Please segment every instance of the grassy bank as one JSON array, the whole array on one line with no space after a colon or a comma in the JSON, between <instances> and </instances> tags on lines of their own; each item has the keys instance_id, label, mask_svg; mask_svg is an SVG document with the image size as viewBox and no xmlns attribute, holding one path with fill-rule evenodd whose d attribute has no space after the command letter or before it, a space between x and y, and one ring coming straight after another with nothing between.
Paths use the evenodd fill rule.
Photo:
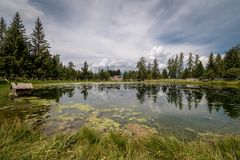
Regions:
<instances>
[{"instance_id":1,"label":"grassy bank","mask_svg":"<svg viewBox=\"0 0 240 160\"><path fill-rule=\"evenodd\" d=\"M70 80L42 80L26 81L23 82L30 82L34 84L36 86L42 85L61 84L71 83L72 84L87 84L85 83L97 84L101 83L106 84L127 83L125 84L136 83L157 84L185 84L204 85L212 86L227 87L235 87L240 88L240 80L231 81L219 80L206 81L196 80L177 79L157 79L159 80L154 80L136 81L88 81ZM0 86L7 85L5 84L0 84Z\"/></svg>"},{"instance_id":2,"label":"grassy bank","mask_svg":"<svg viewBox=\"0 0 240 160\"><path fill-rule=\"evenodd\" d=\"M180 84L190 84L203 85L220 86L227 86L232 87L230 86L240 87L240 81L232 81L216 80L209 81L193 80L177 79L160 79L158 80L147 80L144 82L149 83L163 83Z\"/></svg>"},{"instance_id":3,"label":"grassy bank","mask_svg":"<svg viewBox=\"0 0 240 160\"><path fill-rule=\"evenodd\" d=\"M175 159L179 160L188 159L213 159L220 160L231 159L235 160L240 158L240 136L220 136L202 137L196 140L197 141L186 142L179 140L172 136L153 134L155 135L139 138L119 132L101 133L91 129L83 127L76 133L56 135L48 137L43 134L38 130L34 130L24 123L16 122L11 125L5 124L1 125L0 132L0 159L110 159L156 159Z\"/></svg>"},{"instance_id":4,"label":"grassy bank","mask_svg":"<svg viewBox=\"0 0 240 160\"><path fill-rule=\"evenodd\" d=\"M158 80L146 80L141 82L137 81L56 81L50 80L52 81L32 81L32 83L36 85L45 84L51 84L68 83L103 83L107 84L118 83L127 83L125 84L134 83L138 83L155 84L170 84L168 83L175 84L186 84L203 85L225 87L236 87L240 88L240 81L226 81L220 80L206 81L194 80L176 79L160 79Z\"/></svg>"}]
</instances>

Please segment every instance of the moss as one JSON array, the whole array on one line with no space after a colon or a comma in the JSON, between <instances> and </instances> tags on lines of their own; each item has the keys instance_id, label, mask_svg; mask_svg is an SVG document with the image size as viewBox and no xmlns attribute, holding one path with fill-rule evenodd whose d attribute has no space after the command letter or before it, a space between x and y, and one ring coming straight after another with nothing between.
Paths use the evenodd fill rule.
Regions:
<instances>
[{"instance_id":1,"label":"moss","mask_svg":"<svg viewBox=\"0 0 240 160\"><path fill-rule=\"evenodd\" d=\"M53 100L41 99L33 99L29 100L30 103L37 106L50 106L55 103L54 102Z\"/></svg>"},{"instance_id":2,"label":"moss","mask_svg":"<svg viewBox=\"0 0 240 160\"><path fill-rule=\"evenodd\" d=\"M23 103L26 104L32 104L34 106L50 106L56 103L54 102L56 101L47 99L43 99L36 97L20 97L22 98L17 98L13 100L19 104Z\"/></svg>"},{"instance_id":3,"label":"moss","mask_svg":"<svg viewBox=\"0 0 240 160\"><path fill-rule=\"evenodd\" d=\"M91 106L87 104L84 104L76 103L72 105L70 105L70 108L76 108L84 112L88 112L93 110L95 109Z\"/></svg>"},{"instance_id":4,"label":"moss","mask_svg":"<svg viewBox=\"0 0 240 160\"><path fill-rule=\"evenodd\" d=\"M91 116L87 118L87 121L86 126L88 126L101 131L119 129L120 128L120 124L111 119L104 117L97 117L97 113L95 111Z\"/></svg>"},{"instance_id":5,"label":"moss","mask_svg":"<svg viewBox=\"0 0 240 160\"><path fill-rule=\"evenodd\" d=\"M61 112L65 109L77 109L82 112L89 112L94 110L95 109L91 106L87 104L75 103L70 103L66 104L57 104L55 109L57 112Z\"/></svg>"}]
</instances>

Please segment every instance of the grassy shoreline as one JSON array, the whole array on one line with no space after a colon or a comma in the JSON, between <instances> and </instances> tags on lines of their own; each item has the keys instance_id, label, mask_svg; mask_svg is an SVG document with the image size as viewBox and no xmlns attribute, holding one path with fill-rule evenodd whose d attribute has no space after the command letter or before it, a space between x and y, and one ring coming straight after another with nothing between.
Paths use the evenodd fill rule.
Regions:
<instances>
[{"instance_id":1,"label":"grassy shoreline","mask_svg":"<svg viewBox=\"0 0 240 160\"><path fill-rule=\"evenodd\" d=\"M139 83L152 84L185 84L200 85L226 87L235 87L240 88L240 80L229 81L223 80L218 80L206 81L196 80L178 79L157 79L159 80L154 80L136 81L88 81L70 80L40 80L26 81L24 82L32 83L36 86L46 84L46 85L59 84L67 84L65 83L74 84L116 84L120 83L125 84ZM5 84L0 84L0 86L4 85ZM8 84L7 82L5 85Z\"/></svg>"},{"instance_id":2,"label":"grassy shoreline","mask_svg":"<svg viewBox=\"0 0 240 160\"><path fill-rule=\"evenodd\" d=\"M17 122L10 125L8 124L2 124L0 130L0 159L102 159L106 160L115 159L173 159L179 160L186 159L216 159L220 160L229 159L240 159L240 136L227 135L221 136L218 135L212 136L201 137L194 141L187 141L179 140L173 136L156 134L147 136L148 137L137 138L132 135L127 135L121 132L112 131L108 133L102 133L90 128L82 127L78 132L65 134L59 134L49 137L43 134L38 130L33 129L24 123Z\"/></svg>"},{"instance_id":3,"label":"grassy shoreline","mask_svg":"<svg viewBox=\"0 0 240 160\"><path fill-rule=\"evenodd\" d=\"M188 160L193 159L211 159L222 160L229 159L235 160L240 159L240 135L216 135L210 134L203 135L192 141L181 140L171 135L155 133L142 137L138 137L132 133L126 133L119 130L114 130L102 132L95 129L83 126L76 132L55 134L51 136L48 136L43 133L41 127L31 126L23 122L17 120L11 123L7 122L0 123L0 159L82 159L99 159L103 160L122 159L168 159L173 159L180 160L184 159ZM84 84L88 83L93 84L116 84L123 83L127 84L134 83L159 84L182 84L211 85L223 87L239 87L239 81L228 81L228 84L220 82L210 81L212 82L198 82L194 81L169 80L163 80L139 82L103 82L49 81L33 81L34 86L67 84L65 83L74 84ZM8 90L9 84L0 84L0 96L4 96Z\"/></svg>"},{"instance_id":4,"label":"grassy shoreline","mask_svg":"<svg viewBox=\"0 0 240 160\"><path fill-rule=\"evenodd\" d=\"M59 81L55 80L47 81L30 81L36 86L46 85L63 84L67 84L65 83L74 84L120 84L118 83L125 84L130 84L137 83L142 84L140 83L151 84L182 84L201 85L210 86L225 87L229 87L240 88L240 81L224 81L220 80L208 81L204 82L206 81L194 80L196 81L191 80L179 79L160 79L158 80L154 80L136 81Z\"/></svg>"}]
</instances>

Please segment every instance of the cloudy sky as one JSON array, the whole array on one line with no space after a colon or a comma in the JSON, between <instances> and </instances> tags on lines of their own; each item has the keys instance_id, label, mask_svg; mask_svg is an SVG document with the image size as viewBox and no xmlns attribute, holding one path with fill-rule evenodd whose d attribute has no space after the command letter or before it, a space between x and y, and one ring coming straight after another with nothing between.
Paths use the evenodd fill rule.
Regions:
<instances>
[{"instance_id":1,"label":"cloudy sky","mask_svg":"<svg viewBox=\"0 0 240 160\"><path fill-rule=\"evenodd\" d=\"M124 68L134 68L137 60L143 55L149 61L157 57L160 67L164 67L168 58L183 51L187 57L189 52L200 55L204 61L207 55L212 51L218 53L223 53L229 48L240 43L240 0L140 0L0 0L0 16L4 17L9 24L16 11L20 13L28 32L31 33L36 19L39 16L43 23L46 35L51 47L52 54L60 54L63 62L73 61L78 68L86 60L92 67L109 66Z\"/></svg>"}]
</instances>

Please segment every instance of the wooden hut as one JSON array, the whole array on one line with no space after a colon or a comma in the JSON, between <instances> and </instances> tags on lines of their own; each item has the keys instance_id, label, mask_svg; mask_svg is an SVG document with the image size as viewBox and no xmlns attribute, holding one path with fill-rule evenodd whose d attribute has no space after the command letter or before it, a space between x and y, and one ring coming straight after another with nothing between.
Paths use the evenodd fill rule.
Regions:
<instances>
[{"instance_id":1,"label":"wooden hut","mask_svg":"<svg viewBox=\"0 0 240 160\"><path fill-rule=\"evenodd\" d=\"M32 83L11 83L10 92L10 94L16 97L27 95L31 95L33 88L33 87Z\"/></svg>"},{"instance_id":2,"label":"wooden hut","mask_svg":"<svg viewBox=\"0 0 240 160\"><path fill-rule=\"evenodd\" d=\"M115 81L122 81L123 80L121 76L122 75L116 75L110 78L112 79L110 80Z\"/></svg>"}]
</instances>

